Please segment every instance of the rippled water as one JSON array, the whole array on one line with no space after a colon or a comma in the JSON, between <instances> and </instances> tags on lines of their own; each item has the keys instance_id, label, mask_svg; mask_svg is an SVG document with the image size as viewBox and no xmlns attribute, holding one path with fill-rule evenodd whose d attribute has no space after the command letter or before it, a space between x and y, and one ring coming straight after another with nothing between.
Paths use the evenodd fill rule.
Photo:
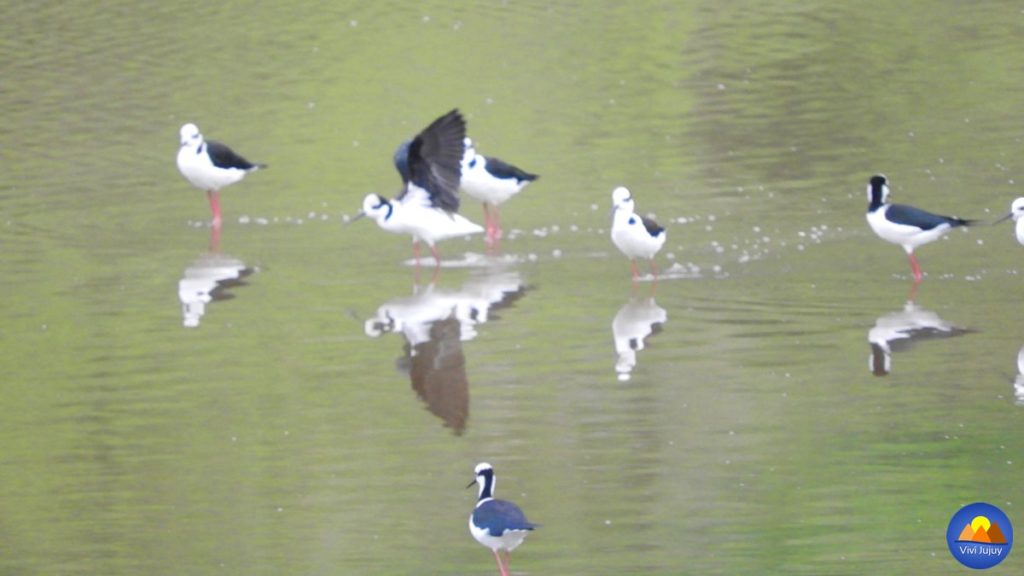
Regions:
<instances>
[{"instance_id":1,"label":"rippled water","mask_svg":"<svg viewBox=\"0 0 1024 576\"><path fill-rule=\"evenodd\" d=\"M942 539L952 513L967 502L990 501L1018 522L1024 389L1018 367L1022 249L1007 225L956 232L918 252L927 278L913 294L903 251L874 238L864 221L866 179L878 171L889 175L896 200L966 217L996 218L1021 191L1021 7L1004 1L980 5L658 2L637 4L452 3L292 4L287 7L73 2L11 6L0 26L5 60L0 131L0 264L5 296L0 312L4 406L0 415L0 567L11 574L291 574L494 573L493 559L465 530L475 494L463 489L479 460L496 465L499 496L515 499L541 528L512 556L514 573L761 574L961 573ZM458 105L480 150L542 175L502 211L509 235L494 258L478 238L441 244L445 265L435 279L409 265L409 242L352 217L365 193L398 191L391 155L397 143ZM174 169L178 127L188 121L269 168L224 191L224 229L212 233L206 201ZM610 192L622 183L668 230L660 281L630 284L628 263L608 241ZM462 214L482 222L480 207L465 199ZM1019 554L1000 569L1019 572Z\"/></svg>"}]
</instances>

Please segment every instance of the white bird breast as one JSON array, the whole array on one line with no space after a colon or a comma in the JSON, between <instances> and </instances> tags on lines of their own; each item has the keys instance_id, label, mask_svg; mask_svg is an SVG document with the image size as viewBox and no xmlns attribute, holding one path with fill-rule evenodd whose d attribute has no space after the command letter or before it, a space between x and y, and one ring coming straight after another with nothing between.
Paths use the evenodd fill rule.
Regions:
<instances>
[{"instance_id":1,"label":"white bird breast","mask_svg":"<svg viewBox=\"0 0 1024 576\"><path fill-rule=\"evenodd\" d=\"M886 212L890 206L885 206L880 209L867 213L866 217L870 227L881 238L889 242L903 246L908 252L914 248L935 241L952 228L949 224L943 224L929 230L924 231L915 226L899 224L886 219Z\"/></svg>"},{"instance_id":2,"label":"white bird breast","mask_svg":"<svg viewBox=\"0 0 1024 576\"><path fill-rule=\"evenodd\" d=\"M182 146L179 150L177 157L177 164L181 173L193 186L202 190L218 190L226 186L237 182L244 178L246 171L235 168L221 168L214 166L207 153L197 153L196 148L189 146Z\"/></svg>"},{"instance_id":3,"label":"white bird breast","mask_svg":"<svg viewBox=\"0 0 1024 576\"><path fill-rule=\"evenodd\" d=\"M469 196L479 201L498 205L503 203L522 190L528 182L519 182L514 178L502 179L492 176L485 168L485 161L482 156L477 156L475 160L469 163L464 163L460 186L461 190Z\"/></svg>"},{"instance_id":4,"label":"white bird breast","mask_svg":"<svg viewBox=\"0 0 1024 576\"><path fill-rule=\"evenodd\" d=\"M612 240L620 250L629 258L642 258L651 259L662 247L666 239L667 234L663 232L656 237L649 234L639 217L622 209L616 211L611 233ZM630 218L634 218L634 224L629 223Z\"/></svg>"}]
</instances>

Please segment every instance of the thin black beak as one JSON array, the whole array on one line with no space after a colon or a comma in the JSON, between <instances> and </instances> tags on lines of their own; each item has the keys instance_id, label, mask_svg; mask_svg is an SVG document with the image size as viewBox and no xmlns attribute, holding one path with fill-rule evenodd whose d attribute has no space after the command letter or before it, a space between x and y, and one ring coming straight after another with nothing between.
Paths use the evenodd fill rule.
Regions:
<instances>
[{"instance_id":1,"label":"thin black beak","mask_svg":"<svg viewBox=\"0 0 1024 576\"><path fill-rule=\"evenodd\" d=\"M472 487L477 484L477 481L475 479L466 486L466 489Z\"/></svg>"},{"instance_id":2,"label":"thin black beak","mask_svg":"<svg viewBox=\"0 0 1024 576\"><path fill-rule=\"evenodd\" d=\"M997 220L993 221L993 225L997 224L1009 219L1013 217L1013 212L1011 212Z\"/></svg>"},{"instance_id":3,"label":"thin black beak","mask_svg":"<svg viewBox=\"0 0 1024 576\"><path fill-rule=\"evenodd\" d=\"M358 220L366 216L366 215L365 211L361 210L348 222L351 223L355 222Z\"/></svg>"}]
</instances>

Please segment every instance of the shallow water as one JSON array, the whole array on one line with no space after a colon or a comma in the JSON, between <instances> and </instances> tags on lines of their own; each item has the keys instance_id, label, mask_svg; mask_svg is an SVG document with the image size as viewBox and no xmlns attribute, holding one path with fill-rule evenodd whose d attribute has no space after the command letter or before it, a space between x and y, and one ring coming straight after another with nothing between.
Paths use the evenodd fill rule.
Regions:
<instances>
[{"instance_id":1,"label":"shallow water","mask_svg":"<svg viewBox=\"0 0 1024 576\"><path fill-rule=\"evenodd\" d=\"M864 221L866 180L875 171L889 175L895 200L965 217L995 218L1021 193L1020 7L1008 2L962 5L645 3L631 6L518 3L380 3L239 7L207 3L170 7L81 3L9 7L1 26L5 61L0 132L0 264L5 298L0 310L4 403L0 417L0 569L13 574L333 574L494 573L493 559L465 530L475 494L463 489L479 460L496 465L499 495L517 501L541 528L512 556L514 573L763 574L961 573L942 536L957 508L980 499L1000 506L1020 525L1023 396L1018 365L1022 249L1007 225L958 231L918 252L927 278L913 294L903 251L875 238ZM440 244L445 263L437 276L409 265L409 242L352 217L365 194L399 189L390 157L397 143L456 105L463 111L479 149L542 175L502 210L508 236L492 258L479 237ZM224 230L211 232L206 201L174 169L178 127L188 121L269 168L224 191ZM610 193L617 184L631 187L640 208L669 229L658 282L630 283L628 263L608 240ZM480 207L465 199L462 214L481 222ZM1019 572L1019 553L999 570Z\"/></svg>"}]
</instances>

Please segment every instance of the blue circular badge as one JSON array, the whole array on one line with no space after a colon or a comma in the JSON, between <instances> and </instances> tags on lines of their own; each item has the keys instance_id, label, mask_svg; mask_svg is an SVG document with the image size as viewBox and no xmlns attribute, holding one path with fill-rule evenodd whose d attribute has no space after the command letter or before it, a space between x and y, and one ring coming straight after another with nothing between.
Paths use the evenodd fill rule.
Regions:
<instances>
[{"instance_id":1,"label":"blue circular badge","mask_svg":"<svg viewBox=\"0 0 1024 576\"><path fill-rule=\"evenodd\" d=\"M949 523L946 538L951 553L961 564L974 569L986 569L995 566L1004 560L1012 549L1013 535L1012 526L1008 518L999 508L987 503L978 502L965 506L955 513Z\"/></svg>"}]
</instances>

